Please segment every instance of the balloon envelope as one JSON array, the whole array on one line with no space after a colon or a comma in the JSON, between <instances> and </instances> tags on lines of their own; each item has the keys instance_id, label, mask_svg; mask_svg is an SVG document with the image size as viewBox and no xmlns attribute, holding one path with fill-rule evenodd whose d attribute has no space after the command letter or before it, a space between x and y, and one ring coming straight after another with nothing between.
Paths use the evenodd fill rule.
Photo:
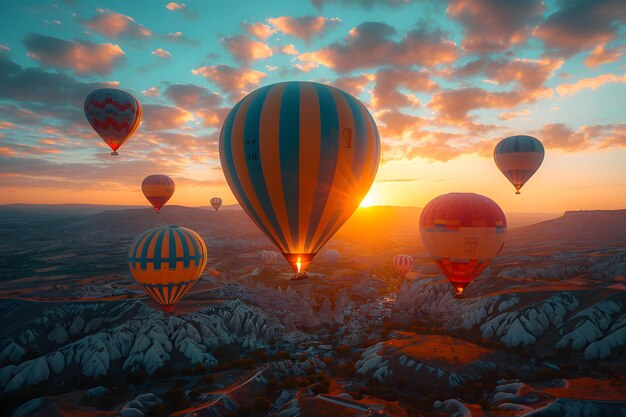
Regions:
<instances>
[{"instance_id":1,"label":"balloon envelope","mask_svg":"<svg viewBox=\"0 0 626 417\"><path fill-rule=\"evenodd\" d=\"M161 226L148 230L142 234L131 244L128 255L128 262L131 273L135 279L155 301L164 306L165 311L172 311L173 307L194 284L204 269L207 261L207 249L204 241L197 233L187 228L175 226Z\"/></svg>"},{"instance_id":2,"label":"balloon envelope","mask_svg":"<svg viewBox=\"0 0 626 417\"><path fill-rule=\"evenodd\" d=\"M393 260L394 268L399 272L403 274L403 275L411 269L414 261L410 255L396 255Z\"/></svg>"},{"instance_id":3,"label":"balloon envelope","mask_svg":"<svg viewBox=\"0 0 626 417\"><path fill-rule=\"evenodd\" d=\"M130 94L124 91L115 89L106 88L96 90L90 93L85 100L84 107L84 112L87 119L96 132L108 145L112 150L112 155L117 155L117 150L127 139L131 137L140 124L142 116L142 107L136 98Z\"/></svg>"},{"instance_id":4,"label":"balloon envelope","mask_svg":"<svg viewBox=\"0 0 626 417\"><path fill-rule=\"evenodd\" d=\"M304 272L315 255L351 215L368 192L377 171L380 154L380 142L375 122L363 104L349 94L330 86L311 82L283 82L258 89L241 100L231 111L225 120L220 137L220 160L226 179L237 200L250 217L286 258L295 272Z\"/></svg>"},{"instance_id":5,"label":"balloon envelope","mask_svg":"<svg viewBox=\"0 0 626 417\"><path fill-rule=\"evenodd\" d=\"M263 266L268 267L272 266L276 260L277 259L277 255L275 252L271 251L262 251L260 254L260 259Z\"/></svg>"},{"instance_id":6,"label":"balloon envelope","mask_svg":"<svg viewBox=\"0 0 626 417\"><path fill-rule=\"evenodd\" d=\"M210 201L211 206L217 211L221 206L222 204L222 199L218 197L212 197Z\"/></svg>"},{"instance_id":7,"label":"balloon envelope","mask_svg":"<svg viewBox=\"0 0 626 417\"><path fill-rule=\"evenodd\" d=\"M340 259L341 255L338 251L334 250L327 250L324 254L324 258L327 263L333 265Z\"/></svg>"},{"instance_id":8,"label":"balloon envelope","mask_svg":"<svg viewBox=\"0 0 626 417\"><path fill-rule=\"evenodd\" d=\"M514 186L516 190L516 194L520 194L520 190L539 168L543 161L545 153L544 147L540 141L534 137L521 135L506 138L499 142L494 149L494 159L496 164L499 169Z\"/></svg>"},{"instance_id":9,"label":"balloon envelope","mask_svg":"<svg viewBox=\"0 0 626 417\"><path fill-rule=\"evenodd\" d=\"M451 193L437 197L428 203L422 212L420 219L420 234L425 247L434 261L453 286L458 296L462 294L463 290L489 263L503 247L507 224L505 215L501 209L493 200L481 195L470 193Z\"/></svg>"},{"instance_id":10,"label":"balloon envelope","mask_svg":"<svg viewBox=\"0 0 626 417\"><path fill-rule=\"evenodd\" d=\"M175 183L169 176L157 174L147 176L143 181L141 187L144 195L153 206L158 213L163 206L164 206L174 193L175 189Z\"/></svg>"}]
</instances>

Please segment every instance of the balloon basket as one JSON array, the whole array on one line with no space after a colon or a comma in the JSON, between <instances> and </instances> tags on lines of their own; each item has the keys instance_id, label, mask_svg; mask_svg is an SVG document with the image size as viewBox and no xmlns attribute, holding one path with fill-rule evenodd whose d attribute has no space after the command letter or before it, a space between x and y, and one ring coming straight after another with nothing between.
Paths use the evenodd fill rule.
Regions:
<instances>
[{"instance_id":1,"label":"balloon basket","mask_svg":"<svg viewBox=\"0 0 626 417\"><path fill-rule=\"evenodd\" d=\"M465 296L461 293L456 293L454 297L456 299L461 300L465 298Z\"/></svg>"},{"instance_id":2,"label":"balloon basket","mask_svg":"<svg viewBox=\"0 0 626 417\"><path fill-rule=\"evenodd\" d=\"M308 276L306 272L300 272L302 273L298 273L294 274L291 278L291 281L301 281L308 280L309 277Z\"/></svg>"},{"instance_id":3,"label":"balloon basket","mask_svg":"<svg viewBox=\"0 0 626 417\"><path fill-rule=\"evenodd\" d=\"M112 150L111 155L116 156L118 155L118 152L117 151L113 151Z\"/></svg>"},{"instance_id":4,"label":"balloon basket","mask_svg":"<svg viewBox=\"0 0 626 417\"><path fill-rule=\"evenodd\" d=\"M514 194L518 195L522 193L520 191L515 191L517 192Z\"/></svg>"},{"instance_id":5,"label":"balloon basket","mask_svg":"<svg viewBox=\"0 0 626 417\"><path fill-rule=\"evenodd\" d=\"M174 307L174 305L164 305L163 308L165 313L169 313L169 314L173 313Z\"/></svg>"}]
</instances>

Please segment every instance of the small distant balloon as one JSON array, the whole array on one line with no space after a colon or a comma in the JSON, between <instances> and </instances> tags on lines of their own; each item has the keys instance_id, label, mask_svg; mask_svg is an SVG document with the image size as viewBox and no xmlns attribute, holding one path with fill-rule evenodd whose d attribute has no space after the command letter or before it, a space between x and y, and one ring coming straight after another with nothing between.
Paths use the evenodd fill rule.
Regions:
<instances>
[{"instance_id":1,"label":"small distant balloon","mask_svg":"<svg viewBox=\"0 0 626 417\"><path fill-rule=\"evenodd\" d=\"M396 271L401 273L403 277L407 272L411 270L414 262L413 258L410 255L402 254L394 257L393 260L394 267Z\"/></svg>"},{"instance_id":2,"label":"small distant balloon","mask_svg":"<svg viewBox=\"0 0 626 417\"><path fill-rule=\"evenodd\" d=\"M265 267L271 267L275 262L277 258L277 256L276 252L270 251L261 251L260 256L261 264Z\"/></svg>"},{"instance_id":3,"label":"small distant balloon","mask_svg":"<svg viewBox=\"0 0 626 417\"><path fill-rule=\"evenodd\" d=\"M84 105L84 112L87 119L96 132L107 144L112 150L111 155L118 155L117 151L123 143L131 137L140 124L142 117L142 108L138 100L130 94L122 90L107 88L92 91L86 98Z\"/></svg>"},{"instance_id":4,"label":"small distant balloon","mask_svg":"<svg viewBox=\"0 0 626 417\"><path fill-rule=\"evenodd\" d=\"M380 140L375 122L363 104L352 96L336 88L319 83L294 81L277 83L255 90L236 104L224 121L220 137L220 153L221 165L230 188L241 206L260 229L277 247L296 273L304 273L316 254L354 212L369 190L377 171L380 155Z\"/></svg>"},{"instance_id":5,"label":"small distant balloon","mask_svg":"<svg viewBox=\"0 0 626 417\"><path fill-rule=\"evenodd\" d=\"M341 256L340 252L339 252L335 250L327 250L324 254L324 258L327 263L331 265L332 265L336 264L339 260Z\"/></svg>"},{"instance_id":6,"label":"small distant balloon","mask_svg":"<svg viewBox=\"0 0 626 417\"><path fill-rule=\"evenodd\" d=\"M175 226L161 226L146 231L134 240L130 247L128 255L128 262L131 273L135 279L154 300L163 306L166 312L172 312L175 305L196 282L204 269L207 262L207 249L204 241L197 233L187 228Z\"/></svg>"},{"instance_id":7,"label":"small distant balloon","mask_svg":"<svg viewBox=\"0 0 626 417\"><path fill-rule=\"evenodd\" d=\"M492 258L496 256L503 247L507 223L505 215L499 206L492 200L484 196L472 193L450 193L437 197L429 202L423 210L419 221L421 238L426 249L435 263L451 283L455 290L457 298L462 298L463 291L470 282L479 275L482 270L487 267Z\"/></svg>"},{"instance_id":8,"label":"small distant balloon","mask_svg":"<svg viewBox=\"0 0 626 417\"><path fill-rule=\"evenodd\" d=\"M223 202L221 198L217 197L213 197L212 199L211 197L210 203L211 205L215 210L216 211L221 207L222 203Z\"/></svg>"},{"instance_id":9,"label":"small distant balloon","mask_svg":"<svg viewBox=\"0 0 626 417\"><path fill-rule=\"evenodd\" d=\"M504 139L497 144L494 150L494 159L497 166L507 179L512 183L516 190L516 194L520 194L520 190L524 185L534 174L542 164L544 158L545 152L543 145L539 140L534 137L523 135L509 137Z\"/></svg>"},{"instance_id":10,"label":"small distant balloon","mask_svg":"<svg viewBox=\"0 0 626 417\"><path fill-rule=\"evenodd\" d=\"M147 176L143 181L141 187L144 195L153 206L158 214L163 206L164 206L174 193L175 189L175 183L169 176L157 174Z\"/></svg>"}]
</instances>

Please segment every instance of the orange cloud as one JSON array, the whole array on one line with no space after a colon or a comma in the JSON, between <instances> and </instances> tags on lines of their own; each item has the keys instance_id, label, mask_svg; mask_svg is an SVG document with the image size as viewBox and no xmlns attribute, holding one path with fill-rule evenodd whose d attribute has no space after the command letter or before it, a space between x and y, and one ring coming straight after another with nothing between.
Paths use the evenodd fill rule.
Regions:
<instances>
[{"instance_id":1,"label":"orange cloud","mask_svg":"<svg viewBox=\"0 0 626 417\"><path fill-rule=\"evenodd\" d=\"M502 113L497 117L501 120L506 120L506 121L522 116L528 115L531 113L530 110L526 109L518 112L504 112Z\"/></svg>"},{"instance_id":2,"label":"orange cloud","mask_svg":"<svg viewBox=\"0 0 626 417\"><path fill-rule=\"evenodd\" d=\"M323 36L324 32L342 22L338 17L333 18L329 18L318 16L306 16L300 17L282 16L280 17L272 18L268 19L268 23L273 26L276 30L285 34L300 38L309 43L313 37L317 36L319 37Z\"/></svg>"},{"instance_id":3,"label":"orange cloud","mask_svg":"<svg viewBox=\"0 0 626 417\"><path fill-rule=\"evenodd\" d=\"M83 24L89 28L103 35L113 39L125 37L137 39L144 39L149 37L153 34L150 30L139 24L135 20L129 16L109 11L102 10L99 14L88 20L83 21Z\"/></svg>"},{"instance_id":4,"label":"orange cloud","mask_svg":"<svg viewBox=\"0 0 626 417\"><path fill-rule=\"evenodd\" d=\"M171 59L172 57L171 53L162 49L163 48L158 48L151 52L151 54L160 58L162 58Z\"/></svg>"},{"instance_id":5,"label":"orange cloud","mask_svg":"<svg viewBox=\"0 0 626 417\"><path fill-rule=\"evenodd\" d=\"M544 42L545 46L553 52L561 56L570 56L580 51L594 48L599 44L608 42L616 37L620 27L616 22L626 22L626 17L623 0L605 0L603 1L574 1L563 3L565 6L546 18L542 23L535 28L533 34Z\"/></svg>"},{"instance_id":6,"label":"orange cloud","mask_svg":"<svg viewBox=\"0 0 626 417\"><path fill-rule=\"evenodd\" d=\"M142 90L141 92L144 96L151 97L155 97L160 95L160 93L159 89L155 86L152 87L146 90Z\"/></svg>"},{"instance_id":7,"label":"orange cloud","mask_svg":"<svg viewBox=\"0 0 626 417\"><path fill-rule=\"evenodd\" d=\"M402 87L414 92L432 92L438 89L438 85L430 79L430 74L425 71L418 71L402 69L386 69L379 71L376 75L376 83L372 91L371 105L376 108L388 108L407 107L414 106L418 103L416 99L399 91L398 88Z\"/></svg>"},{"instance_id":8,"label":"orange cloud","mask_svg":"<svg viewBox=\"0 0 626 417\"><path fill-rule=\"evenodd\" d=\"M192 70L193 75L200 75L212 81L225 91L231 93L241 92L241 90L251 89L258 86L263 79L268 75L260 71L247 68L236 68L223 64L215 66L205 66Z\"/></svg>"},{"instance_id":9,"label":"orange cloud","mask_svg":"<svg viewBox=\"0 0 626 417\"><path fill-rule=\"evenodd\" d=\"M315 62L333 69L339 72L350 72L357 69L369 68L386 65L399 66L419 65L428 67L452 62L456 60L458 56L457 46L453 42L446 40L440 32L428 32L422 29L412 30L401 41L397 42L390 38L397 33L394 27L378 22L365 22L350 31L348 37L342 42L336 42L323 49L313 52L300 54L298 58L303 62Z\"/></svg>"},{"instance_id":10,"label":"orange cloud","mask_svg":"<svg viewBox=\"0 0 626 417\"><path fill-rule=\"evenodd\" d=\"M608 73L589 78L582 79L572 84L560 84L556 89L560 96L571 95L585 89L590 89L594 90L606 84L613 83L626 83L626 73L620 75Z\"/></svg>"},{"instance_id":11,"label":"orange cloud","mask_svg":"<svg viewBox=\"0 0 626 417\"><path fill-rule=\"evenodd\" d=\"M353 95L353 96L357 96L364 92L367 87L375 80L375 74L363 74L356 76L341 77L335 80L332 85Z\"/></svg>"},{"instance_id":12,"label":"orange cloud","mask_svg":"<svg viewBox=\"0 0 626 417\"><path fill-rule=\"evenodd\" d=\"M602 64L614 62L618 61L621 57L624 51L624 49L620 47L607 48L605 49L606 44L598 44L585 60L585 64L590 68L594 68Z\"/></svg>"},{"instance_id":13,"label":"orange cloud","mask_svg":"<svg viewBox=\"0 0 626 417\"><path fill-rule=\"evenodd\" d=\"M272 49L264 43L253 40L244 35L240 35L236 36L223 38L222 42L233 56L239 61L243 63L267 58L272 56Z\"/></svg>"},{"instance_id":14,"label":"orange cloud","mask_svg":"<svg viewBox=\"0 0 626 417\"><path fill-rule=\"evenodd\" d=\"M257 22L252 24L247 24L249 23L243 21L242 26L250 35L259 39L266 39L273 34L276 30L271 28L270 26L261 22Z\"/></svg>"},{"instance_id":15,"label":"orange cloud","mask_svg":"<svg viewBox=\"0 0 626 417\"><path fill-rule=\"evenodd\" d=\"M273 47L274 51L285 54L290 55L298 55L299 52L293 44L286 44L288 45Z\"/></svg>"},{"instance_id":16,"label":"orange cloud","mask_svg":"<svg viewBox=\"0 0 626 417\"><path fill-rule=\"evenodd\" d=\"M93 43L88 41L69 41L38 34L30 34L23 43L28 50L27 55L31 58L38 61L43 64L48 66L73 69L75 73L82 75L91 74L108 74L114 67L120 63L125 54L119 45L110 43L102 44Z\"/></svg>"},{"instance_id":17,"label":"orange cloud","mask_svg":"<svg viewBox=\"0 0 626 417\"><path fill-rule=\"evenodd\" d=\"M451 18L458 21L463 25L465 34L462 43L463 48L469 51L486 52L501 51L526 41L530 33L532 25L539 20L544 9L543 0L514 0L510 1L494 0L452 0L448 2L447 15Z\"/></svg>"},{"instance_id":18,"label":"orange cloud","mask_svg":"<svg viewBox=\"0 0 626 417\"><path fill-rule=\"evenodd\" d=\"M161 105L156 105L146 104L142 106L143 108L142 127L149 131L154 131L179 129L185 126L186 124L194 119L193 114L181 108Z\"/></svg>"}]
</instances>

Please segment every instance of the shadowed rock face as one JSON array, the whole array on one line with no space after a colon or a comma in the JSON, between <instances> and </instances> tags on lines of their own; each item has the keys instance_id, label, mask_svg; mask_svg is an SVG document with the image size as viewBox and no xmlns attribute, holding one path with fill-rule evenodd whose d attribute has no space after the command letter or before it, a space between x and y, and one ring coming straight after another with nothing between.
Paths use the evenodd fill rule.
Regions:
<instances>
[{"instance_id":1,"label":"shadowed rock face","mask_svg":"<svg viewBox=\"0 0 626 417\"><path fill-rule=\"evenodd\" d=\"M254 346L257 341L266 341L274 336L274 329L261 312L238 301L230 301L195 312L178 316L166 316L150 309L139 302L62 304L45 310L23 324L29 330L13 329L0 353L0 362L7 365L0 369L0 385L4 392L11 392L46 381L54 374L63 374L75 364L79 366L83 376L98 377L120 368L126 371L145 369L149 375L172 360L211 366L217 362L210 352L218 347L237 343L249 347ZM23 352L48 352L34 359L22 361ZM20 302L21 306L14 310L14 314L36 307L29 303ZM81 332L76 325L77 317L85 318L86 323Z\"/></svg>"}]
</instances>

